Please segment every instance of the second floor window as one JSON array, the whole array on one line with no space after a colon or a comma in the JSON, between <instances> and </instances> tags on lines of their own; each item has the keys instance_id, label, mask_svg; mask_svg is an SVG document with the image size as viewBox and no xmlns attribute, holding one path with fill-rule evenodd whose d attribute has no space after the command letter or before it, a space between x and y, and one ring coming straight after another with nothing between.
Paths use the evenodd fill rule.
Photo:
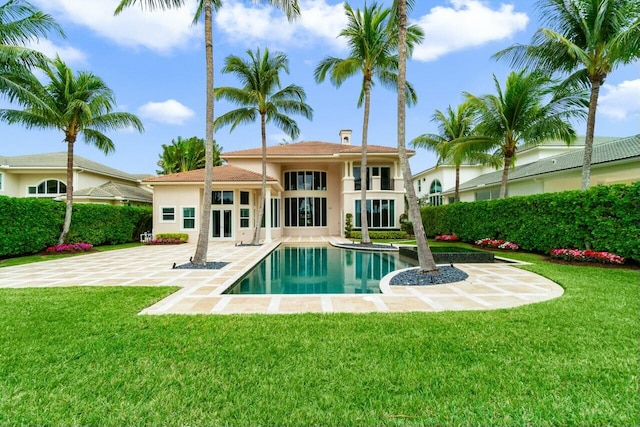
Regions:
<instances>
[{"instance_id":1,"label":"second floor window","mask_svg":"<svg viewBox=\"0 0 640 427\"><path fill-rule=\"evenodd\" d=\"M372 166L367 168L367 175L366 179L367 185L366 190L372 190L372 177L379 177L380 181L380 190L393 190L393 182L391 178L391 168L384 166ZM353 170L354 180L354 190L361 190L361 166L354 166Z\"/></svg>"},{"instance_id":2,"label":"second floor window","mask_svg":"<svg viewBox=\"0 0 640 427\"><path fill-rule=\"evenodd\" d=\"M42 182L36 186L28 186L28 195L53 195L62 194L66 193L67 189L66 184L60 180L51 179Z\"/></svg>"}]
</instances>

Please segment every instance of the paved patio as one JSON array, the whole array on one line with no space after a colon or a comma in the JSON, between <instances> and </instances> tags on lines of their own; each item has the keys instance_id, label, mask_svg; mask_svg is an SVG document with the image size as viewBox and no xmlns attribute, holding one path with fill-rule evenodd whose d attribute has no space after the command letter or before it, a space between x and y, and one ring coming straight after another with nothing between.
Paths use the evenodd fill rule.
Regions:
<instances>
[{"instance_id":1,"label":"paved patio","mask_svg":"<svg viewBox=\"0 0 640 427\"><path fill-rule=\"evenodd\" d=\"M114 251L104 252L11 267L0 268L0 288L75 286L178 286L180 290L142 311L143 314L197 314L276 313L387 312L465 310L483 310L513 307L557 298L563 294L563 289L555 283L543 277L505 263L485 264L456 264L470 276L464 281L452 284L420 287L388 286L388 279L381 282L382 294L364 295L348 294L296 295L225 295L221 293L234 283L281 242L277 241L257 247L236 245L232 242L210 243L207 260L230 263L219 270L192 270L172 269L173 264L186 264L195 251L195 244L156 246L144 246ZM346 241L337 237L287 238L281 241L289 243L337 243Z\"/></svg>"}]
</instances>

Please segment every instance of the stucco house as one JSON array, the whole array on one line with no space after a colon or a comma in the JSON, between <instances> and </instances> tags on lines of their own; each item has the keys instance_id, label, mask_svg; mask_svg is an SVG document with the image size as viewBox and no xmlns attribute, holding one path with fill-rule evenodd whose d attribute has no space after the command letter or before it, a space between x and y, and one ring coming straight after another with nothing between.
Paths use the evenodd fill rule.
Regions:
<instances>
[{"instance_id":1,"label":"stucco house","mask_svg":"<svg viewBox=\"0 0 640 427\"><path fill-rule=\"evenodd\" d=\"M584 152L584 138L571 146L555 141L518 151L516 165L509 173L507 188L507 196L517 196L579 189L581 182L581 171ZM598 137L594 141L591 175L591 185L607 185L619 183L631 183L640 179L640 135L622 138ZM431 205L436 205L453 202L455 187L455 169L453 165L444 164L427 169L414 175L413 182L417 195ZM459 189L461 201L491 200L498 197L501 183L502 171L487 166L463 164L461 168Z\"/></svg>"},{"instance_id":2,"label":"stucco house","mask_svg":"<svg viewBox=\"0 0 640 427\"><path fill-rule=\"evenodd\" d=\"M340 143L310 141L267 147L267 185L264 221L261 236L266 241L285 236L319 236L344 235L345 214L353 213L355 229L360 227L360 174L361 146L351 145L351 131L344 130L339 133ZM251 240L257 215L261 189L262 148L225 152L221 156L228 164L214 168L210 239L222 239L247 242ZM202 205L204 184L204 169L144 179L144 183L153 187L154 233L184 232L193 240L197 237L199 225L199 210ZM397 148L369 144L368 149L367 209L370 229L400 229L399 218L404 211L404 185Z\"/></svg>"},{"instance_id":3,"label":"stucco house","mask_svg":"<svg viewBox=\"0 0 640 427\"><path fill-rule=\"evenodd\" d=\"M50 198L61 200L66 199L67 153L63 152L16 156L0 156L0 195L15 197L27 197ZM141 180L149 175L133 175L104 165L76 155L74 159L74 202L81 203L97 203L115 205L148 206L152 203L153 196L148 187L142 185Z\"/></svg>"}]
</instances>

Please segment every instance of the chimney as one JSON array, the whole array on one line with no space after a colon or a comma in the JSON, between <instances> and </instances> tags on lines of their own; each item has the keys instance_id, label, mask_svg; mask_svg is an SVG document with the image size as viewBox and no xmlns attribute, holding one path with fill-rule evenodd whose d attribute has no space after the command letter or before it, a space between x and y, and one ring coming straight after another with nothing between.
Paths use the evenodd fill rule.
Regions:
<instances>
[{"instance_id":1,"label":"chimney","mask_svg":"<svg viewBox=\"0 0 640 427\"><path fill-rule=\"evenodd\" d=\"M344 145L351 145L351 135L352 131L348 129L342 129L344 130L340 130L339 135L340 139L340 143Z\"/></svg>"}]
</instances>

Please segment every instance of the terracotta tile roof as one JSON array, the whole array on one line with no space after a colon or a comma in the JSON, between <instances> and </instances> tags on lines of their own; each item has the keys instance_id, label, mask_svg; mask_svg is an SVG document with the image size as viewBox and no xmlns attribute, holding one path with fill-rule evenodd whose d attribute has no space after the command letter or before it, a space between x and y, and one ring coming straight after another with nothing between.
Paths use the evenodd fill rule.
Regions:
<instances>
[{"instance_id":1,"label":"terracotta tile roof","mask_svg":"<svg viewBox=\"0 0 640 427\"><path fill-rule=\"evenodd\" d=\"M250 182L254 181L261 182L263 178L261 174L231 165L214 166L213 173L213 182ZM205 169L199 169L186 172L182 172L173 174L154 177L144 179L143 182L147 183L162 182L195 182L199 183L204 182ZM267 181L272 181L277 182L277 179L267 176Z\"/></svg>"},{"instance_id":2,"label":"terracotta tile roof","mask_svg":"<svg viewBox=\"0 0 640 427\"><path fill-rule=\"evenodd\" d=\"M306 141L297 143L280 145L267 147L267 157L290 156L302 156L306 157L313 156L330 156L342 154L359 154L362 150L360 145L351 145L314 141ZM221 158L253 157L262 156L262 148L254 148L223 153ZM374 145L368 145L368 154L395 154L399 151L394 147ZM413 154L414 150L407 150L408 154Z\"/></svg>"}]
</instances>

